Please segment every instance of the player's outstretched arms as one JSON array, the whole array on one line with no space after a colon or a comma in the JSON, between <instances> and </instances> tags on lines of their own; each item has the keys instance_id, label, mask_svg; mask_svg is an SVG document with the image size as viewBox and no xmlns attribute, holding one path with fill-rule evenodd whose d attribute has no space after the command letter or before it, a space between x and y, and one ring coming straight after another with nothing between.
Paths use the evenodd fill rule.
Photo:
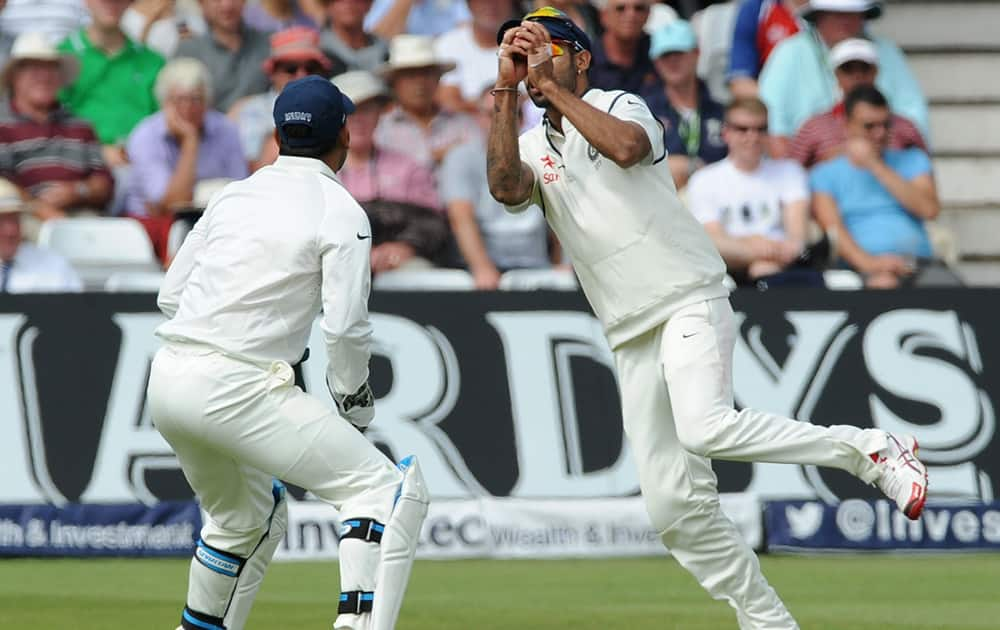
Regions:
<instances>
[{"instance_id":1,"label":"player's outstretched arms","mask_svg":"<svg viewBox=\"0 0 1000 630\"><path fill-rule=\"evenodd\" d=\"M574 126L598 152L612 161L621 168L628 168L643 161L652 152L652 145L645 129L638 122L623 119L595 108L556 80L551 53L551 39L547 29L535 22L523 22L521 28L508 31L518 33L513 45L528 49L528 82L543 93L551 106L572 122ZM581 51L572 57L578 74L583 74L590 66L591 56L588 51ZM640 100L632 95L625 95L627 101Z\"/></svg>"},{"instance_id":2,"label":"player's outstretched arms","mask_svg":"<svg viewBox=\"0 0 1000 630\"><path fill-rule=\"evenodd\" d=\"M548 84L542 91L574 125L596 150L621 168L625 169L640 163L652 152L652 146L647 133L639 123L623 119L597 109L564 89L554 84Z\"/></svg>"},{"instance_id":3,"label":"player's outstretched arms","mask_svg":"<svg viewBox=\"0 0 1000 630\"><path fill-rule=\"evenodd\" d=\"M494 96L494 107L487 147L487 173L491 195L498 201L510 206L520 205L530 197L535 177L528 166L522 163L519 153L518 128L518 96L517 87L527 74L527 51L522 45L513 43L516 29L511 29L503 36L498 55L498 73Z\"/></svg>"},{"instance_id":4,"label":"player's outstretched arms","mask_svg":"<svg viewBox=\"0 0 1000 630\"><path fill-rule=\"evenodd\" d=\"M500 129L507 121L497 119L508 117L516 121L516 94L508 95L498 92L494 112L494 119L491 128L487 151L487 171L490 194L499 202L509 206L516 206L526 201L530 197L534 184L534 175L528 166L521 161L518 149L518 140L515 127L511 126L511 132L507 134ZM510 109L510 111L499 115L497 109ZM508 100L512 101L510 105L502 102Z\"/></svg>"}]
</instances>

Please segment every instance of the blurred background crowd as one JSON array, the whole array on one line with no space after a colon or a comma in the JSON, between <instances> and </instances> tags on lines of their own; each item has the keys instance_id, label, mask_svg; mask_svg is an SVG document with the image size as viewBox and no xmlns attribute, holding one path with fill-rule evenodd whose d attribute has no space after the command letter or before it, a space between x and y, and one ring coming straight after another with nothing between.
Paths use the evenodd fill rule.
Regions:
<instances>
[{"instance_id":1,"label":"blurred background crowd","mask_svg":"<svg viewBox=\"0 0 1000 630\"><path fill-rule=\"evenodd\" d=\"M871 0L735 0L731 2L618 0L6 0L0 23L0 292L152 289L214 191L272 162L277 155L271 112L276 96L288 82L313 73L331 78L358 106L348 123L353 144L340 179L369 214L374 234L372 265L377 287L478 289L575 287L570 267L539 211L510 215L488 195L485 149L496 69L496 30L506 20L547 4L561 10L585 29L594 41L590 86L640 94L663 125L670 169L680 195L712 236L739 287L826 286L841 288L961 285L954 234L934 222L942 210L933 165L928 100L899 44L875 34L871 24L896 7ZM539 123L543 114L526 98L522 108L524 129Z\"/></svg>"}]
</instances>

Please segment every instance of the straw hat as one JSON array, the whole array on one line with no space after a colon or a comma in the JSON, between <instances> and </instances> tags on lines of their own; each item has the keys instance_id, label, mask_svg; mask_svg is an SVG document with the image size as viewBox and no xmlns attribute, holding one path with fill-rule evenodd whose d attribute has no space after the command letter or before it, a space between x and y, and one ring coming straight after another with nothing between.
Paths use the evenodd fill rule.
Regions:
<instances>
[{"instance_id":1,"label":"straw hat","mask_svg":"<svg viewBox=\"0 0 1000 630\"><path fill-rule=\"evenodd\" d=\"M390 49L389 60L379 68L379 73L387 78L397 71L405 69L436 67L442 73L452 70L456 67L455 63L447 62L438 58L435 52L432 37L418 35L404 34L393 38L390 43Z\"/></svg>"},{"instance_id":2,"label":"straw hat","mask_svg":"<svg viewBox=\"0 0 1000 630\"><path fill-rule=\"evenodd\" d=\"M17 37L12 46L8 61L0 74L0 85L9 88L13 72L21 62L31 60L58 62L61 66L63 83L64 85L72 83L79 74L79 61L75 56L60 52L44 34L35 32L26 32Z\"/></svg>"}]
</instances>

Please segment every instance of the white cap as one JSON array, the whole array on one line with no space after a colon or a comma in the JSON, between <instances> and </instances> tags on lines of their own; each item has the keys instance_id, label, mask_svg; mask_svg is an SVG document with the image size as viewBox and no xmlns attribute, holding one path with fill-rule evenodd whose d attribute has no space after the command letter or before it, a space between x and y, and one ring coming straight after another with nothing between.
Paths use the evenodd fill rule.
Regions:
<instances>
[{"instance_id":1,"label":"white cap","mask_svg":"<svg viewBox=\"0 0 1000 630\"><path fill-rule=\"evenodd\" d=\"M863 13L866 19L873 19L879 17L882 12L881 3L877 0L811 0L799 10L801 17L806 20L814 20L817 13L822 12L849 13Z\"/></svg>"},{"instance_id":2,"label":"white cap","mask_svg":"<svg viewBox=\"0 0 1000 630\"><path fill-rule=\"evenodd\" d=\"M861 61L870 65L878 66L878 53L874 43L869 40L860 38L849 38L832 47L829 56L830 67L835 69L850 61Z\"/></svg>"},{"instance_id":3,"label":"white cap","mask_svg":"<svg viewBox=\"0 0 1000 630\"><path fill-rule=\"evenodd\" d=\"M389 97L388 88L382 80L371 72L360 70L356 70L343 73L332 78L332 83L356 105L377 97Z\"/></svg>"}]
</instances>

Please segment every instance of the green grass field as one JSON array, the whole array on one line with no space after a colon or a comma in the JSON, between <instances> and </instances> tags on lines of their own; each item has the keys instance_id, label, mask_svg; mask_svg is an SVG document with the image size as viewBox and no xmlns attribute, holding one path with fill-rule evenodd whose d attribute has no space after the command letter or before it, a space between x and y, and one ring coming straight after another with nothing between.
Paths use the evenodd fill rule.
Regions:
<instances>
[{"instance_id":1,"label":"green grass field","mask_svg":"<svg viewBox=\"0 0 1000 630\"><path fill-rule=\"evenodd\" d=\"M400 630L543 630L551 629L712 630L735 628L735 619L727 605L713 601L669 558L589 561L487 561L417 562L399 625ZM851 630L1000 628L1000 554L948 556L906 556L766 557L761 559L766 573L805 630ZM36 628L58 630L174 630L184 598L187 562L178 560L5 560L0 561L0 628ZM339 584L334 567L324 563L273 564L257 601L247 630L329 629Z\"/></svg>"}]
</instances>

